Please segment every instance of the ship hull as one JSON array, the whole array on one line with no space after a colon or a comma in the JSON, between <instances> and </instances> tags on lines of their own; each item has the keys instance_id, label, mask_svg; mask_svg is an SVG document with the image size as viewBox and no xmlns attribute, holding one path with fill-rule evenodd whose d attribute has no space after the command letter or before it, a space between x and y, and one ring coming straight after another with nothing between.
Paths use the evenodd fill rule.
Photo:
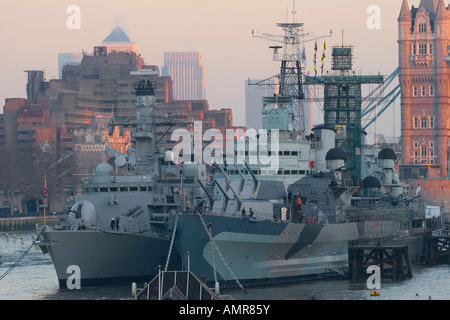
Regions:
<instances>
[{"instance_id":1,"label":"ship hull","mask_svg":"<svg viewBox=\"0 0 450 320\"><path fill-rule=\"evenodd\" d=\"M300 224L288 222L278 222L254 220L246 218L209 215L203 215L204 224L198 215L183 215L178 217L175 245L180 256L185 258L185 268L189 268L193 273L211 283L217 280L224 283L228 286L236 285L238 279L241 284L258 285L281 283L303 278L314 278L321 275L330 274L338 269L343 270L348 269L348 242L358 239L358 231L356 223L334 224ZM213 256L213 248L204 227L210 226L212 237L219 250L222 257L215 251ZM224 260L229 267L227 269Z\"/></svg>"},{"instance_id":2,"label":"ship hull","mask_svg":"<svg viewBox=\"0 0 450 320\"><path fill-rule=\"evenodd\" d=\"M69 230L52 230L44 231L42 235L50 256L53 262L59 283L62 288L67 286L67 281L74 273L69 266L79 266L81 285L108 284L126 281L147 281L158 274L159 268L164 269L169 250L170 241L166 239L140 235L90 230L81 230L77 231ZM171 261L170 267L173 267L172 263L176 263L176 258Z\"/></svg>"}]
</instances>

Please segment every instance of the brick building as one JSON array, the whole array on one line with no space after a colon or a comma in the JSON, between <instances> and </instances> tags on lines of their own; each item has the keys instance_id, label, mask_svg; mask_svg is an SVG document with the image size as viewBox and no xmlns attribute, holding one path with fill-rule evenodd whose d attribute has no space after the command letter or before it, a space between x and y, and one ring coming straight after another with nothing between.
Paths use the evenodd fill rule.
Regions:
<instances>
[{"instance_id":1,"label":"brick building","mask_svg":"<svg viewBox=\"0 0 450 320\"><path fill-rule=\"evenodd\" d=\"M449 106L450 108L449 95L450 68L446 58L450 41L450 10L445 5L443 0L422 0L417 8L413 6L410 8L407 0L403 0L403 2L398 20L399 32L399 77L401 88L401 124L402 154L400 172L402 178L448 177L448 150L450 139Z\"/></svg>"}]
</instances>

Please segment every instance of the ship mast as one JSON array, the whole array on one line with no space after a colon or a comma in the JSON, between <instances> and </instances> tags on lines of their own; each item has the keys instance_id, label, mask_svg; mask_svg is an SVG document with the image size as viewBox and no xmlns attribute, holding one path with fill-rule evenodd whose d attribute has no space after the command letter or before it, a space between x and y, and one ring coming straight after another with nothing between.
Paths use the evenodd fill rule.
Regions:
<instances>
[{"instance_id":1,"label":"ship mast","mask_svg":"<svg viewBox=\"0 0 450 320\"><path fill-rule=\"evenodd\" d=\"M304 98L303 83L302 65L301 61L302 51L301 45L307 42L330 36L332 35L309 38L310 34L304 33L303 28L304 24L300 22L296 22L296 17L295 0L293 0L292 22L277 23L278 27L282 28L284 34L258 34L253 31L251 36L260 38L281 44L269 47L273 50L273 61L281 62L280 72L277 76L279 80L279 95L270 100L270 97L264 98L266 103L274 103L278 109L283 109L287 112L290 119L290 131L297 131L301 136L305 137L305 117L302 102Z\"/></svg>"}]
</instances>

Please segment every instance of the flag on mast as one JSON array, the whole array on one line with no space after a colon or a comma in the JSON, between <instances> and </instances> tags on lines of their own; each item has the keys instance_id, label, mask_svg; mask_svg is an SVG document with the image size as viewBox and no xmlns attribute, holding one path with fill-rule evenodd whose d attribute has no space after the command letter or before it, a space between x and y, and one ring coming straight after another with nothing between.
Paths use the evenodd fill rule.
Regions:
<instances>
[{"instance_id":1,"label":"flag on mast","mask_svg":"<svg viewBox=\"0 0 450 320\"><path fill-rule=\"evenodd\" d=\"M180 198L182 205L183 209L184 207L184 198L183 181L183 162L181 159L180 166Z\"/></svg>"},{"instance_id":2,"label":"flag on mast","mask_svg":"<svg viewBox=\"0 0 450 320\"><path fill-rule=\"evenodd\" d=\"M317 49L318 51L317 43L317 39L315 42L314 51L315 49L314 58L314 68L315 76L317 76L317 71L316 64L317 58L316 60L317 56Z\"/></svg>"},{"instance_id":3,"label":"flag on mast","mask_svg":"<svg viewBox=\"0 0 450 320\"><path fill-rule=\"evenodd\" d=\"M324 44L323 48L324 50L323 52L321 62L322 60L321 73L323 76L324 66L324 60L326 57L325 50L326 52L326 43L324 40Z\"/></svg>"},{"instance_id":4,"label":"flag on mast","mask_svg":"<svg viewBox=\"0 0 450 320\"><path fill-rule=\"evenodd\" d=\"M47 184L45 176L44 179L44 204L47 204Z\"/></svg>"},{"instance_id":5,"label":"flag on mast","mask_svg":"<svg viewBox=\"0 0 450 320\"><path fill-rule=\"evenodd\" d=\"M304 44L301 50L300 57L300 59L301 63L305 66L307 65L306 58L306 52Z\"/></svg>"}]
</instances>

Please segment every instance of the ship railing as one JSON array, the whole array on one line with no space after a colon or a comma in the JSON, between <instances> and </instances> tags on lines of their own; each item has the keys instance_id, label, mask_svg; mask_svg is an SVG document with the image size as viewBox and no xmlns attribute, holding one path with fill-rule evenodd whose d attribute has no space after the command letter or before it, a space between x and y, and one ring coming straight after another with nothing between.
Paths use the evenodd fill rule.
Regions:
<instances>
[{"instance_id":1,"label":"ship railing","mask_svg":"<svg viewBox=\"0 0 450 320\"><path fill-rule=\"evenodd\" d=\"M346 267L341 265L328 264L327 267L332 271L343 276L345 275L345 272L342 270L347 268Z\"/></svg>"}]
</instances>

